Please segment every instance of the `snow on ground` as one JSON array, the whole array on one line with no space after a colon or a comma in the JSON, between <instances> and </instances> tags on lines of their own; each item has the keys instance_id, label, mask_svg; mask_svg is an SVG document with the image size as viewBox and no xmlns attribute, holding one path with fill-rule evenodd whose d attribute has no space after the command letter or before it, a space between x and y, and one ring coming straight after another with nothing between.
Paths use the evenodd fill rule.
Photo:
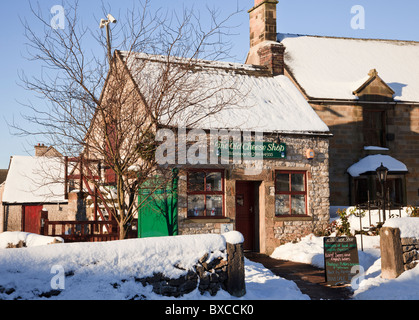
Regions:
<instances>
[{"instance_id":1,"label":"snow on ground","mask_svg":"<svg viewBox=\"0 0 419 320\"><path fill-rule=\"evenodd\" d=\"M197 260L207 252L215 252L224 250L226 238L236 242L241 240L241 235L233 233L225 237L218 235L205 235L136 239L109 242L58 244L46 245L51 239L37 239L37 244L26 248L4 249L0 245L0 299L47 299L42 293L54 293L48 299L120 300L133 299L161 300L174 298L163 297L152 292L152 286L145 287L134 279L151 275L157 271L175 277L182 275L183 271L173 266L180 263L186 269L195 264ZM353 298L361 300L380 300L419 299L419 266L404 273L396 279L386 280L381 278L380 240L378 236L357 235L360 264L364 271L358 281L352 288L354 293ZM211 299L226 300L309 300L308 296L301 293L295 283L277 276L260 264L245 259L246 295L237 299L221 289L214 298L208 294L201 295L198 289L178 299L207 300ZM271 254L274 258L307 263L324 268L323 249L323 238L310 234L297 243L291 243L280 246ZM396 226L401 228L403 235L419 236L419 218L405 218L409 213L403 210L402 218L388 219L384 226ZM65 286L58 296L52 289L61 269L64 273ZM4 238L29 239L29 235L2 233L0 237L0 241L7 242ZM350 214L349 219L353 230L359 229L359 218ZM368 214L362 218L362 225L367 227L370 219ZM370 216L373 221L379 220L377 211Z\"/></svg>"},{"instance_id":2,"label":"snow on ground","mask_svg":"<svg viewBox=\"0 0 419 320\"><path fill-rule=\"evenodd\" d=\"M387 280L381 278L381 264L380 241L379 236L364 236L356 235L358 247L360 266L363 268L364 272L352 289L354 294L352 299L363 300L415 300L419 299L419 265L413 269L405 272L396 279ZM274 258L299 262L308 263L324 269L323 248L323 237L317 237L312 234L305 237L298 243L291 243L280 246L270 255ZM405 209L402 212L402 218L395 218L387 219L384 226L395 227L399 227L403 236L410 237L419 237L419 218L408 217L409 211ZM359 218L351 214L348 219L351 224L351 231L359 230ZM372 211L371 218L373 224L380 220L378 211ZM369 226L369 217L368 212L362 219L362 226ZM349 212L353 208L344 208ZM398 215L398 210L391 213ZM362 239L363 252L361 246L361 241Z\"/></svg>"},{"instance_id":3,"label":"snow on ground","mask_svg":"<svg viewBox=\"0 0 419 320\"><path fill-rule=\"evenodd\" d=\"M56 244L9 249L0 249L0 299L37 299L108 300L145 299L149 300L162 299L169 299L153 293L150 285L145 287L135 279L147 277L159 272L173 278L181 277L186 271L176 268L175 264L189 270L205 253L221 254L226 245L226 239L236 242L243 238L237 232L233 232L225 237L217 234L136 239L109 242ZM305 300L310 298L302 294L295 283L276 276L260 264L252 262L246 259L245 266L247 295L239 299L268 299ZM180 299L214 299L208 294L202 295L198 289ZM11 242L23 234L3 233L4 242ZM237 299L221 289L215 299ZM44 243L49 243L49 238Z\"/></svg>"}]
</instances>

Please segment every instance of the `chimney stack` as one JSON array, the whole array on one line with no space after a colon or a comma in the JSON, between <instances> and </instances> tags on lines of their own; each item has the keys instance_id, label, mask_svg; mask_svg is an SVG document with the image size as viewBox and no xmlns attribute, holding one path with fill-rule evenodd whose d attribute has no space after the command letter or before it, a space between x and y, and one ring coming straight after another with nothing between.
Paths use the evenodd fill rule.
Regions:
<instances>
[{"instance_id":1,"label":"chimney stack","mask_svg":"<svg viewBox=\"0 0 419 320\"><path fill-rule=\"evenodd\" d=\"M272 76L283 75L284 73L284 56L285 48L282 43L274 42L270 42L262 46L261 46L257 52L259 56L259 65L268 67L272 75Z\"/></svg>"},{"instance_id":2,"label":"chimney stack","mask_svg":"<svg viewBox=\"0 0 419 320\"><path fill-rule=\"evenodd\" d=\"M48 147L43 144L37 143L39 144L35 145L35 156L43 156L46 152L48 148Z\"/></svg>"},{"instance_id":3,"label":"chimney stack","mask_svg":"<svg viewBox=\"0 0 419 320\"><path fill-rule=\"evenodd\" d=\"M251 48L257 45L262 42L267 41L276 41L277 37L276 14L276 7L279 1L275 0L255 0L255 4L253 8L248 11L250 18L250 46Z\"/></svg>"},{"instance_id":4,"label":"chimney stack","mask_svg":"<svg viewBox=\"0 0 419 320\"><path fill-rule=\"evenodd\" d=\"M267 66L271 72L273 76L284 74L284 53L285 49L283 45L277 41L277 26L276 13L278 1L276 0L255 0L254 7L248 11L250 18L250 49L246 61L247 64L252 64L256 65Z\"/></svg>"}]
</instances>

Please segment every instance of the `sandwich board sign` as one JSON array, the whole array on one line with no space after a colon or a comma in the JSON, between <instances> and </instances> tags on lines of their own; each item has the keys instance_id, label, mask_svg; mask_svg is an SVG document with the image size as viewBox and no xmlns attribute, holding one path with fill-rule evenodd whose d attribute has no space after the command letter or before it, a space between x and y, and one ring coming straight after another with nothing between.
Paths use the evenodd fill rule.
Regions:
<instances>
[{"instance_id":1,"label":"sandwich board sign","mask_svg":"<svg viewBox=\"0 0 419 320\"><path fill-rule=\"evenodd\" d=\"M352 271L354 266L359 265L359 259L358 255L357 242L355 237L324 237L323 246L324 244L324 252L325 274L327 284L334 286L346 284L350 284L352 279L356 273Z\"/></svg>"}]
</instances>

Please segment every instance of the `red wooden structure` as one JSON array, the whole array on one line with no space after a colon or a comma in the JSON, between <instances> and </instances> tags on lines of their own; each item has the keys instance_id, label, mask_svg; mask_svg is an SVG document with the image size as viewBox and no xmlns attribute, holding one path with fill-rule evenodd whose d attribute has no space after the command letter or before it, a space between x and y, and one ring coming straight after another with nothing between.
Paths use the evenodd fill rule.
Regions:
<instances>
[{"instance_id":1,"label":"red wooden structure","mask_svg":"<svg viewBox=\"0 0 419 320\"><path fill-rule=\"evenodd\" d=\"M117 224L113 217L113 209L109 207L106 198L97 186L102 179L100 175L101 169L105 169L104 185L112 185L112 181L108 181L107 177L110 176L110 168L103 167L100 160L87 159L82 156L78 157L65 157L64 175L65 179L65 192L64 190L65 199L68 199L70 185L74 185L78 182L80 197L87 193L93 201L94 209L94 220L90 221L50 221L46 215L41 219L37 219L37 224L41 224L41 234L49 236L58 236L64 239L65 242L87 242L119 240L119 229ZM99 175L93 175L91 167L96 165L98 170ZM71 167L71 172L68 171Z\"/></svg>"},{"instance_id":2,"label":"red wooden structure","mask_svg":"<svg viewBox=\"0 0 419 320\"><path fill-rule=\"evenodd\" d=\"M34 233L38 234L40 233L41 225L41 213L43 206L44 205L23 205L22 208L22 230L26 232Z\"/></svg>"},{"instance_id":3,"label":"red wooden structure","mask_svg":"<svg viewBox=\"0 0 419 320\"><path fill-rule=\"evenodd\" d=\"M101 172L102 165L100 160L87 159L82 156L74 158L65 157L65 198L68 199L68 190L69 181L74 180L79 182L79 192L82 193L86 191L90 195L93 200L94 208L94 221L99 221L99 216L108 233L112 233L114 223L112 222L113 214L113 209L109 207L103 194L97 186L97 182L101 180L100 172ZM78 174L74 174L74 172L68 173L69 163L75 163L73 171L78 168ZM97 171L99 175L94 175L89 167L92 165L96 165L98 170ZM110 168L104 168L108 173L105 177L105 184L109 184L111 182L106 180ZM104 208L105 212L99 207L99 200ZM90 181L94 182L92 187L89 183ZM107 224L106 221L110 221Z\"/></svg>"},{"instance_id":4,"label":"red wooden structure","mask_svg":"<svg viewBox=\"0 0 419 320\"><path fill-rule=\"evenodd\" d=\"M106 241L119 240L118 226L115 222L103 221L50 221L47 219L43 221L44 224L43 229L43 234L49 236L58 236L64 239L64 243L79 242L91 242ZM110 233L105 233L103 229L110 224L116 232Z\"/></svg>"}]
</instances>

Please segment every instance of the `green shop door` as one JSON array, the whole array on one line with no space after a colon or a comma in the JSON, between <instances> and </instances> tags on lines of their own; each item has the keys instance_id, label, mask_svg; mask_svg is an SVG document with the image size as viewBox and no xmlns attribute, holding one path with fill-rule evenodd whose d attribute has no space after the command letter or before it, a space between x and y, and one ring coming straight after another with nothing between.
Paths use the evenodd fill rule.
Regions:
<instances>
[{"instance_id":1,"label":"green shop door","mask_svg":"<svg viewBox=\"0 0 419 320\"><path fill-rule=\"evenodd\" d=\"M161 188L151 187L152 184L158 182L158 179L154 179L153 182L149 182L142 187L139 191L139 195L138 199L139 203L138 220L138 238L155 237L178 235L178 212L177 208L178 200L177 188L178 182L178 170L173 170L172 179L167 183L165 188Z\"/></svg>"}]
</instances>

